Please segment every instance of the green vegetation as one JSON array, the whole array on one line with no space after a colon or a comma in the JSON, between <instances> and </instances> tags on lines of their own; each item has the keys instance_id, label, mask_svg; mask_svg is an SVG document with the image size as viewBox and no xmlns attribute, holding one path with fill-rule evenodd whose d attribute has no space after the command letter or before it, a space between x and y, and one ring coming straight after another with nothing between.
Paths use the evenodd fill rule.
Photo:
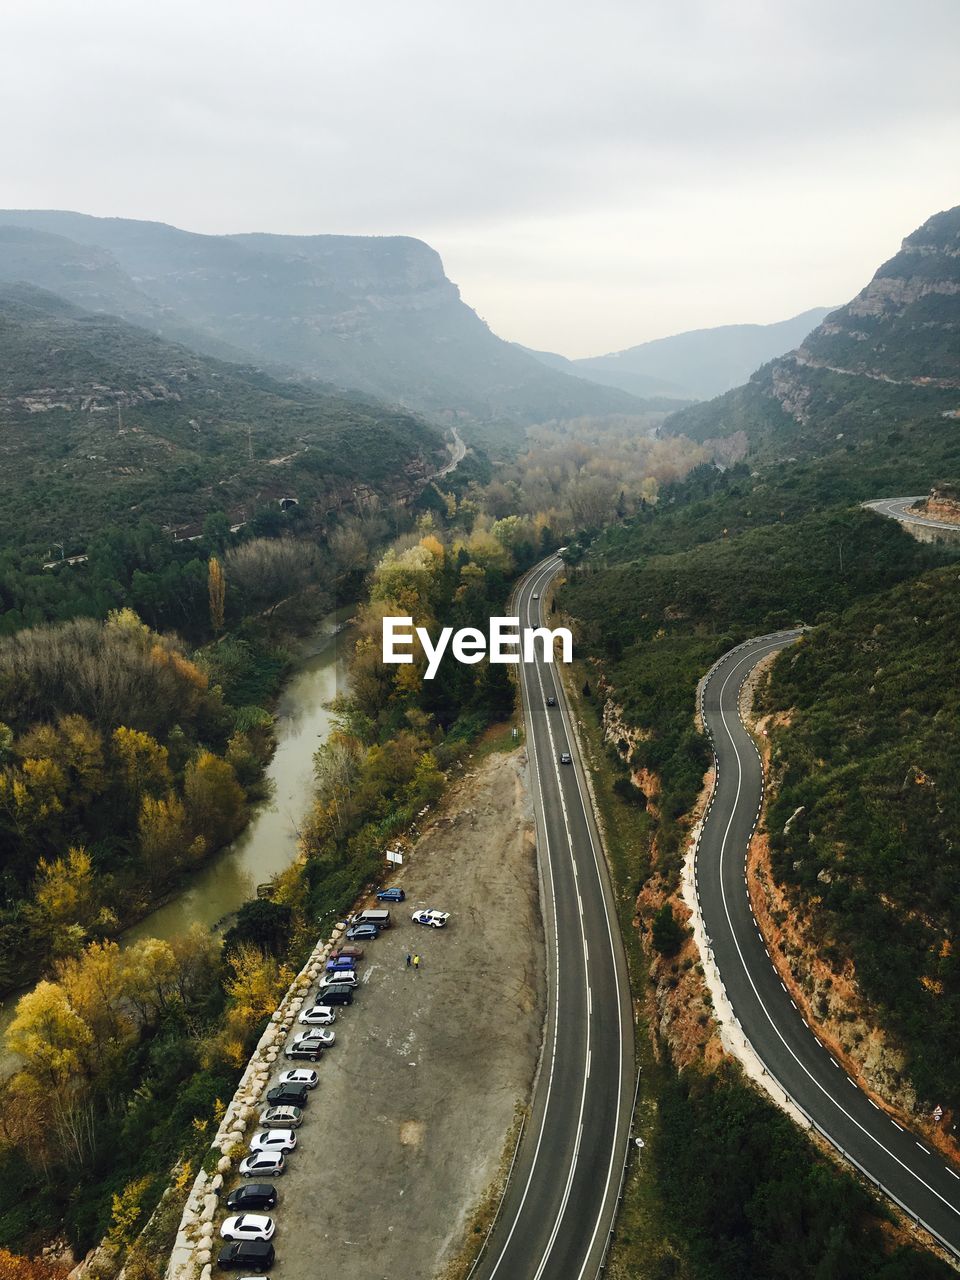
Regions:
<instances>
[{"instance_id":1,"label":"green vegetation","mask_svg":"<svg viewBox=\"0 0 960 1280\"><path fill-rule=\"evenodd\" d=\"M792 710L790 726L773 729L774 759L779 786L768 820L776 876L794 888L810 911L812 942L838 961L853 959L860 988L908 1054L904 1072L929 1110L937 1103L955 1112L960 1103L956 1065L960 1042L960 961L955 944L960 932L960 900L956 885L955 851L960 845L960 807L956 782L960 769L960 684L956 643L960 625L956 569L932 572L851 607L777 660L765 698L766 707Z\"/></svg>"},{"instance_id":2,"label":"green vegetation","mask_svg":"<svg viewBox=\"0 0 960 1280\"><path fill-rule=\"evenodd\" d=\"M687 1276L692 1280L738 1280L745 1276L766 1280L912 1280L946 1280L952 1273L947 1265L913 1247L889 1247L877 1223L877 1203L850 1174L838 1170L816 1151L794 1123L749 1085L730 1064L711 1075L692 1072L668 1077L660 1096L660 1128L651 1153L673 1230L677 1258L666 1258L654 1275L661 1278Z\"/></svg>"}]
</instances>

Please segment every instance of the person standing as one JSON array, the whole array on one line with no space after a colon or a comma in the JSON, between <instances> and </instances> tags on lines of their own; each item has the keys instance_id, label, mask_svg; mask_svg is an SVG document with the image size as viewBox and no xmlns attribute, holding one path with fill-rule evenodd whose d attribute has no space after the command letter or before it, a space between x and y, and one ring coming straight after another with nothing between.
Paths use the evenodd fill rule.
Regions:
<instances>
[{"instance_id":1,"label":"person standing","mask_svg":"<svg viewBox=\"0 0 960 1280\"><path fill-rule=\"evenodd\" d=\"M419 969L420 963L420 958L419 954L414 954L413 959L413 966L415 969Z\"/></svg>"},{"instance_id":2,"label":"person standing","mask_svg":"<svg viewBox=\"0 0 960 1280\"><path fill-rule=\"evenodd\" d=\"M406 958L406 967L409 968L411 967L412 958L410 953L407 953Z\"/></svg>"}]
</instances>

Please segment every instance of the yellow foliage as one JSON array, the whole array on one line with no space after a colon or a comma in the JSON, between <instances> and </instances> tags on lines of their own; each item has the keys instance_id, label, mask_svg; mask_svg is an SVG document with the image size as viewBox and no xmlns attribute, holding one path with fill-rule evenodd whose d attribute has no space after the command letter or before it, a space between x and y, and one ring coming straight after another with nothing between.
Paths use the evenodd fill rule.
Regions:
<instances>
[{"instance_id":1,"label":"yellow foliage","mask_svg":"<svg viewBox=\"0 0 960 1280\"><path fill-rule=\"evenodd\" d=\"M92 920L96 907L92 862L84 847L76 846L70 848L66 857L49 862L40 858L35 889L36 910L49 924L86 924Z\"/></svg>"},{"instance_id":2,"label":"yellow foliage","mask_svg":"<svg viewBox=\"0 0 960 1280\"><path fill-rule=\"evenodd\" d=\"M168 750L146 732L119 726L112 735L113 750L120 774L130 792L137 798L147 791L169 790L172 780L168 764Z\"/></svg>"},{"instance_id":3,"label":"yellow foliage","mask_svg":"<svg viewBox=\"0 0 960 1280\"><path fill-rule=\"evenodd\" d=\"M112 1223L107 1235L107 1244L118 1251L128 1248L138 1233L143 1213L143 1198L152 1183L152 1175L148 1175L127 1184L121 1193L114 1194L112 1198Z\"/></svg>"}]
</instances>

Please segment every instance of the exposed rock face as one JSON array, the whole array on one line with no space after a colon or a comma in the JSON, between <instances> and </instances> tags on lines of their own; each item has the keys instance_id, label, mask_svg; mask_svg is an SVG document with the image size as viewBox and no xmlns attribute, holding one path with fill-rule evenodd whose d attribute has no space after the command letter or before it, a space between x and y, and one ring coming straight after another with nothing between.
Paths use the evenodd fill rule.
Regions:
<instances>
[{"instance_id":1,"label":"exposed rock face","mask_svg":"<svg viewBox=\"0 0 960 1280\"><path fill-rule=\"evenodd\" d=\"M440 257L429 245L408 237L244 235L202 236L158 223L98 218L57 211L0 211L0 280L23 280L42 286L95 311L113 313L210 354L229 359L264 361L440 417L452 416L481 421L531 422L596 413L629 412L640 407L631 395L545 366L520 348L497 337L461 299L458 288L445 275Z\"/></svg>"},{"instance_id":2,"label":"exposed rock face","mask_svg":"<svg viewBox=\"0 0 960 1280\"><path fill-rule=\"evenodd\" d=\"M931 431L943 431L942 420L956 415L960 401L960 211L959 207L933 216L903 242L900 252L879 268L871 282L849 303L833 312L806 337L799 348L761 368L747 384L709 403L673 414L663 429L704 441L746 430L754 451L783 456L813 450L822 453L840 439L851 447L860 440L874 442L878 431L907 420L927 420Z\"/></svg>"}]
</instances>

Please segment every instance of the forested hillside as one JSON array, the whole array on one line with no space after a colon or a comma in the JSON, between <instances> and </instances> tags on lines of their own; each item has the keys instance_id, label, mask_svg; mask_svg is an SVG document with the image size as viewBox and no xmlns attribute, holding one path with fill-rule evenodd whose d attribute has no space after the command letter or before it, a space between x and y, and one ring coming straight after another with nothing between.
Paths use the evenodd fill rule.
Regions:
<instances>
[{"instance_id":1,"label":"forested hillside","mask_svg":"<svg viewBox=\"0 0 960 1280\"><path fill-rule=\"evenodd\" d=\"M278 383L257 370L214 361L115 318L87 313L49 294L23 285L0 289L0 413L4 425L0 474L0 539L4 547L49 554L55 542L64 542L67 554L84 551L91 535L107 526L128 526L145 517L176 531L198 532L205 517L216 510L238 523L293 496L313 526L322 528L330 511L351 503L359 493L406 498L447 455L438 431L413 416L293 383Z\"/></svg>"},{"instance_id":2,"label":"forested hillside","mask_svg":"<svg viewBox=\"0 0 960 1280\"><path fill-rule=\"evenodd\" d=\"M92 310L110 312L216 356L259 361L398 403L442 420L461 419L467 424L499 424L503 443L516 435L516 425L586 414L629 412L640 406L628 393L547 368L520 348L497 337L462 299L432 247L409 237L242 235L204 236L162 224L54 211L0 211L0 280L23 280L44 286Z\"/></svg>"},{"instance_id":3,"label":"forested hillside","mask_svg":"<svg viewBox=\"0 0 960 1280\"><path fill-rule=\"evenodd\" d=\"M960 850L960 664L960 595L955 567L924 575L850 608L782 655L772 669L763 707L783 714L772 727L776 791L768 821L775 874L790 887L814 933L811 943L831 956L837 970L851 960L861 991L907 1051L906 1071L927 1111L937 1103L955 1112L960 1103L956 1065L960 1044L960 896L956 884Z\"/></svg>"},{"instance_id":4,"label":"forested hillside","mask_svg":"<svg viewBox=\"0 0 960 1280\"><path fill-rule=\"evenodd\" d=\"M848 304L834 312L806 338L798 350L761 368L747 384L712 402L680 411L670 419L665 429L702 441L726 438L742 430L755 454L780 460L802 454L823 456L853 449L869 468L873 452L892 444L906 460L916 447L944 450L943 435L953 444L958 436L955 413L960 403L960 207L936 215L905 239L899 253L879 268L872 281Z\"/></svg>"}]
</instances>

